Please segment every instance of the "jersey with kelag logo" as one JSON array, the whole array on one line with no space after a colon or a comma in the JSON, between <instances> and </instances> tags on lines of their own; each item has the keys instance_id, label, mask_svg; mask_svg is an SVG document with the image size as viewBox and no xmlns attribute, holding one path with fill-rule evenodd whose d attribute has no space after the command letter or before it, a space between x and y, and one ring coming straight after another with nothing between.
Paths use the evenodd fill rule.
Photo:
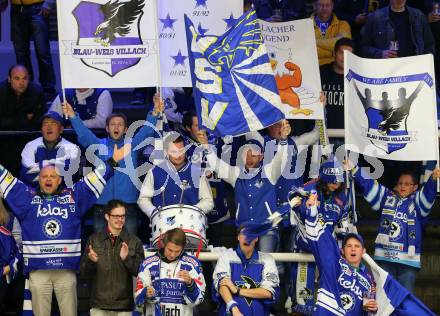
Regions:
<instances>
[{"instance_id":1,"label":"jersey with kelag logo","mask_svg":"<svg viewBox=\"0 0 440 316\"><path fill-rule=\"evenodd\" d=\"M360 168L354 174L355 180L363 189L363 195L374 211L381 211L379 233L376 239L374 259L393 262L420 268L420 257L423 233L423 221L429 214L435 200L436 192L436 183L431 176L423 187L405 198L401 198L400 196L374 180L362 177Z\"/></svg>"},{"instance_id":2,"label":"jersey with kelag logo","mask_svg":"<svg viewBox=\"0 0 440 316\"><path fill-rule=\"evenodd\" d=\"M193 316L193 307L203 302L204 293L206 284L203 275L200 262L193 256L183 253L181 257L171 262L166 262L157 254L146 258L141 265L137 279L137 283L135 295L135 304L138 306L146 305L146 315L161 316L171 315L176 316ZM194 281L192 286L188 286L176 275L181 270L188 270L190 276ZM153 298L147 298L146 294L147 290L151 285L154 289L155 294Z\"/></svg>"},{"instance_id":3,"label":"jersey with kelag logo","mask_svg":"<svg viewBox=\"0 0 440 316\"><path fill-rule=\"evenodd\" d=\"M113 169L106 163L100 166L69 188L65 188L52 195L46 195L27 186L0 165L0 190L15 215L19 220L22 228L24 267L25 273L33 270L56 269L78 269L81 253L81 219L88 209L94 204L101 193L108 179L113 175Z\"/></svg>"},{"instance_id":4,"label":"jersey with kelag logo","mask_svg":"<svg viewBox=\"0 0 440 316\"><path fill-rule=\"evenodd\" d=\"M328 225L322 225L317 217L306 216L305 225L305 230L307 237L307 242L315 258L320 275L318 292L314 315L320 315L353 316L364 315L362 308L363 293L372 291L374 286L374 281L370 273L367 272L363 265L358 269L351 267L346 260L341 257L339 248L335 240L332 235L332 227Z\"/></svg>"},{"instance_id":5,"label":"jersey with kelag logo","mask_svg":"<svg viewBox=\"0 0 440 316\"><path fill-rule=\"evenodd\" d=\"M228 277L238 288L263 288L272 294L272 299L253 299L237 295L233 295L233 299L237 302L238 308L243 315L250 316L265 316L270 314L270 307L278 300L280 292L278 271L272 256L255 250L250 258L246 259L239 247L236 250L228 249L220 254L213 275L213 283L215 291L214 297L220 303L218 315L230 315L226 309L226 305L219 293L219 283L224 277Z\"/></svg>"}]
</instances>

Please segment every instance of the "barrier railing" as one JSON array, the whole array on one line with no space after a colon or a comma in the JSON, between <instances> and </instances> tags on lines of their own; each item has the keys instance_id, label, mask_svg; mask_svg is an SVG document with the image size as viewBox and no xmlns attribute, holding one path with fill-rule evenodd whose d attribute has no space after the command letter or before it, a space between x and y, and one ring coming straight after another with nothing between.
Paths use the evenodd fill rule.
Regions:
<instances>
[{"instance_id":1,"label":"barrier railing","mask_svg":"<svg viewBox=\"0 0 440 316\"><path fill-rule=\"evenodd\" d=\"M310 254L298 253L269 253L276 261L281 262L315 262L314 256ZM217 261L221 253L219 252L201 252L198 259L201 261ZM145 257L150 256L155 254L155 252L145 251ZM191 253L191 251L188 252Z\"/></svg>"}]
</instances>

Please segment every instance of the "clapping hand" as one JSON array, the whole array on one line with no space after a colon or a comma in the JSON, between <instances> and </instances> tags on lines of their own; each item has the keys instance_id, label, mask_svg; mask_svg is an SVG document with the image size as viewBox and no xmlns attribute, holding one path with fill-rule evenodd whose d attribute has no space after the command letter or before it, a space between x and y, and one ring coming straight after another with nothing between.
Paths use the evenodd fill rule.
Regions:
<instances>
[{"instance_id":1,"label":"clapping hand","mask_svg":"<svg viewBox=\"0 0 440 316\"><path fill-rule=\"evenodd\" d=\"M88 248L88 257L92 262L97 263L99 258L98 257L97 253L92 249L92 245L90 244Z\"/></svg>"},{"instance_id":2,"label":"clapping hand","mask_svg":"<svg viewBox=\"0 0 440 316\"><path fill-rule=\"evenodd\" d=\"M129 250L128 246L124 241L121 246L120 255L121 260L124 261L125 261L128 255Z\"/></svg>"}]
</instances>

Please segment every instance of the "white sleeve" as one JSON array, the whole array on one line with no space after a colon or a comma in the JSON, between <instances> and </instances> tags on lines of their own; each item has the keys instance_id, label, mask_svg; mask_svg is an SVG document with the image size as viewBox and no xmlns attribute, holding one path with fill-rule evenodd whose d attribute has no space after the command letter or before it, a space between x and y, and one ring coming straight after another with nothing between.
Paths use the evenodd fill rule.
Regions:
<instances>
[{"instance_id":1,"label":"white sleeve","mask_svg":"<svg viewBox=\"0 0 440 316\"><path fill-rule=\"evenodd\" d=\"M202 176L200 179L199 186L199 201L195 206L199 208L206 214L210 212L214 207L214 203L212 195L212 192L208 181L206 177Z\"/></svg>"},{"instance_id":2,"label":"white sleeve","mask_svg":"<svg viewBox=\"0 0 440 316\"><path fill-rule=\"evenodd\" d=\"M22 159L21 164L28 169L33 169L33 171L38 173L39 169L39 165L35 160L35 153L33 149L36 147L32 145L33 142L28 142L22 151L21 156Z\"/></svg>"},{"instance_id":3,"label":"white sleeve","mask_svg":"<svg viewBox=\"0 0 440 316\"><path fill-rule=\"evenodd\" d=\"M275 297L275 292L277 287L278 289L279 285L279 278L278 271L276 266L275 261L271 255L267 254L263 254L264 266L262 274L262 281L260 284L260 288L262 288L272 293L272 296Z\"/></svg>"},{"instance_id":4,"label":"white sleeve","mask_svg":"<svg viewBox=\"0 0 440 316\"><path fill-rule=\"evenodd\" d=\"M155 208L156 207L152 204L152 200L151 200L154 195L154 179L153 175L152 170L149 170L143 184L141 188L140 194L137 202L142 211L150 218Z\"/></svg>"},{"instance_id":5,"label":"white sleeve","mask_svg":"<svg viewBox=\"0 0 440 316\"><path fill-rule=\"evenodd\" d=\"M293 138L293 139L297 145L310 145L317 144L319 139L319 126L315 121L315 126L313 130L309 132L301 134L301 135L294 137Z\"/></svg>"},{"instance_id":6,"label":"white sleeve","mask_svg":"<svg viewBox=\"0 0 440 316\"><path fill-rule=\"evenodd\" d=\"M57 95L57 96L53 101L48 111L54 111L60 114L61 115L63 115L61 105L61 100L59 95Z\"/></svg>"},{"instance_id":7,"label":"white sleeve","mask_svg":"<svg viewBox=\"0 0 440 316\"><path fill-rule=\"evenodd\" d=\"M96 110L96 115L93 119L85 120L84 125L89 128L105 128L106 124L106 118L112 113L113 109L113 103L111 95L108 90L104 90L100 95L98 99L98 102Z\"/></svg>"},{"instance_id":8,"label":"white sleeve","mask_svg":"<svg viewBox=\"0 0 440 316\"><path fill-rule=\"evenodd\" d=\"M210 150L206 156L207 161L209 166L212 170L216 172L217 176L230 184L235 188L235 183L239 176L240 172L240 167L236 166L232 166L228 164L221 159L217 157L216 153Z\"/></svg>"},{"instance_id":9,"label":"white sleeve","mask_svg":"<svg viewBox=\"0 0 440 316\"><path fill-rule=\"evenodd\" d=\"M217 261L213 274L212 279L213 277L213 285L217 293L219 289L218 285L221 280L225 277L231 278L230 260L228 260L228 254L231 250L227 249L229 250L223 251L221 252Z\"/></svg>"}]
</instances>

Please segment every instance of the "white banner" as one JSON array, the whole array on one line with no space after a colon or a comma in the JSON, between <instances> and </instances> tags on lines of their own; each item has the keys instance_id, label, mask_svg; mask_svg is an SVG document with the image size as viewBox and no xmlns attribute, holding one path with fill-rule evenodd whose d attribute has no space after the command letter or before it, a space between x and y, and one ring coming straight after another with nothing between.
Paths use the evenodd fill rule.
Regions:
<instances>
[{"instance_id":1,"label":"white banner","mask_svg":"<svg viewBox=\"0 0 440 316\"><path fill-rule=\"evenodd\" d=\"M162 86L167 87L191 87L192 85L188 55L185 25L184 18L185 13L192 20L198 31L201 35L220 35L226 32L242 14L243 6L243 0L158 0L158 28L160 44L161 74Z\"/></svg>"},{"instance_id":2,"label":"white banner","mask_svg":"<svg viewBox=\"0 0 440 316\"><path fill-rule=\"evenodd\" d=\"M275 75L280 96L283 103L283 109L287 118L304 119L313 119L324 120L324 115L323 106L320 100L321 83L313 24L312 19L304 19L289 22L275 23L266 22L260 20L263 36Z\"/></svg>"},{"instance_id":3,"label":"white banner","mask_svg":"<svg viewBox=\"0 0 440 316\"><path fill-rule=\"evenodd\" d=\"M344 80L345 102L345 137L347 149L371 156L387 159L406 161L437 160L438 154L438 135L436 101L433 56L429 55L388 59L363 59L345 51Z\"/></svg>"},{"instance_id":4,"label":"white banner","mask_svg":"<svg viewBox=\"0 0 440 316\"><path fill-rule=\"evenodd\" d=\"M157 86L159 82L158 58L156 40L156 15L155 0L136 0L126 1L104 0L57 0L57 7L61 76L63 88L113 88L136 87Z\"/></svg>"}]
</instances>

